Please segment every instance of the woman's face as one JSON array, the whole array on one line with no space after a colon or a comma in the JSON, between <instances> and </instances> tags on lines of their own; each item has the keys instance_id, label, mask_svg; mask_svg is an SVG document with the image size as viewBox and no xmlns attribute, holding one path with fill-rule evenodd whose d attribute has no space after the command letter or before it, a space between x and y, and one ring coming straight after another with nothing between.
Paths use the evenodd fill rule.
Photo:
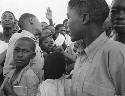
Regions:
<instances>
[{"instance_id":1,"label":"woman's face","mask_svg":"<svg viewBox=\"0 0 125 96\"><path fill-rule=\"evenodd\" d=\"M2 15L1 20L3 28L4 27L12 27L14 23L15 19L15 18L12 13L8 12L6 12Z\"/></svg>"}]
</instances>

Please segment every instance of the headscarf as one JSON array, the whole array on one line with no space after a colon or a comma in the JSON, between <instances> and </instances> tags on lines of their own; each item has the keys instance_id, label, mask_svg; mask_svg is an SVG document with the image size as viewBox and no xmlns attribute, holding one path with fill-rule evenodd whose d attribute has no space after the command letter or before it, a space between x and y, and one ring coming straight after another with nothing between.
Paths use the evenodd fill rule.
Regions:
<instances>
[{"instance_id":1,"label":"headscarf","mask_svg":"<svg viewBox=\"0 0 125 96\"><path fill-rule=\"evenodd\" d=\"M24 37L28 37L36 41L36 48L35 53L36 51L36 56L31 60L32 62L31 61L32 65L32 68L35 73L38 74L40 73L43 67L44 63L44 59L42 53L41 55L42 52L35 37L34 36L34 35L27 31L24 30L20 33L15 33L11 38L9 41L9 43L8 47L5 61L4 66L3 73L4 75L8 74L12 67L11 63L13 62L13 55L14 45L18 39Z\"/></svg>"}]
</instances>

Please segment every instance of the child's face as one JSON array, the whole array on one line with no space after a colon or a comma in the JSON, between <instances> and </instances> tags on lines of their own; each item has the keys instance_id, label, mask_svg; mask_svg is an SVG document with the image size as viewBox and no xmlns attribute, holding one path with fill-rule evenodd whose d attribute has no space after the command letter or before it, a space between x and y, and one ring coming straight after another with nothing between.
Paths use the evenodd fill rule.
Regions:
<instances>
[{"instance_id":1,"label":"child's face","mask_svg":"<svg viewBox=\"0 0 125 96\"><path fill-rule=\"evenodd\" d=\"M52 37L47 37L42 43L43 46L48 49L52 49L54 46L54 41Z\"/></svg>"}]
</instances>

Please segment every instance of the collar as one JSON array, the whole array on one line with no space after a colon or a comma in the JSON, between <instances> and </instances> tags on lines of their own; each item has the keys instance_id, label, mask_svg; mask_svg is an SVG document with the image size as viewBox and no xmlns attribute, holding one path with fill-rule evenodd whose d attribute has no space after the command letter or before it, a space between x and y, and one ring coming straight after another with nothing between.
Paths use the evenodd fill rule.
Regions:
<instances>
[{"instance_id":1,"label":"collar","mask_svg":"<svg viewBox=\"0 0 125 96\"><path fill-rule=\"evenodd\" d=\"M30 32L25 30L21 30L23 31L21 33L28 36L29 37L35 41L37 41L37 40L34 35Z\"/></svg>"},{"instance_id":2,"label":"collar","mask_svg":"<svg viewBox=\"0 0 125 96\"><path fill-rule=\"evenodd\" d=\"M86 54L88 58L89 56L89 59L92 59L96 53L104 44L109 38L107 37L105 32L103 32L100 36L87 47L84 49L84 50Z\"/></svg>"}]
</instances>

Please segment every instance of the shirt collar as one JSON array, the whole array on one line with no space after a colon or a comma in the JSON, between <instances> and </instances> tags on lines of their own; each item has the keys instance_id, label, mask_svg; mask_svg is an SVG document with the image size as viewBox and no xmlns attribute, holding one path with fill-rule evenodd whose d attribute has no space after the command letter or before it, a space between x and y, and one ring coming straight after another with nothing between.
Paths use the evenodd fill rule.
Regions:
<instances>
[{"instance_id":1,"label":"shirt collar","mask_svg":"<svg viewBox=\"0 0 125 96\"><path fill-rule=\"evenodd\" d=\"M37 41L37 40L34 35L30 32L25 30L21 30L23 31L21 33L26 35L35 41Z\"/></svg>"},{"instance_id":2,"label":"shirt collar","mask_svg":"<svg viewBox=\"0 0 125 96\"><path fill-rule=\"evenodd\" d=\"M30 32L25 30L21 30L23 31L20 33L24 34L29 35L33 37L35 36Z\"/></svg>"},{"instance_id":3,"label":"shirt collar","mask_svg":"<svg viewBox=\"0 0 125 96\"><path fill-rule=\"evenodd\" d=\"M89 54L93 54L93 52L99 49L100 49L101 46L105 44L104 43L108 40L108 37L107 37L105 32L103 32L100 36L87 47L84 49L85 52L88 57L91 55Z\"/></svg>"}]
</instances>

